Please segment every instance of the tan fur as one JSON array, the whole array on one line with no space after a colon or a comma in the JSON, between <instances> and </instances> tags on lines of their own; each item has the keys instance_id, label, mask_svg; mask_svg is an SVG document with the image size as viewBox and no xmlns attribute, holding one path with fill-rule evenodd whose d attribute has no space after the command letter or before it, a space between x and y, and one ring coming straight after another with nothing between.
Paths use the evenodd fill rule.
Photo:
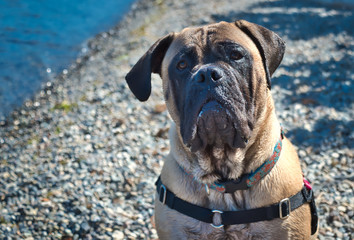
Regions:
<instances>
[{"instance_id":1,"label":"tan fur","mask_svg":"<svg viewBox=\"0 0 354 240\"><path fill-rule=\"evenodd\" d=\"M195 177L201 176L201 172L210 168L207 156L192 153L183 143L179 129L180 120L172 96L166 102L170 114L173 120L169 135L170 135L171 153L166 157L161 176L163 184L179 197L191 203L211 209L226 210L248 209L271 205L295 194L301 189L303 184L302 173L297 155L292 145L288 139L284 138L280 159L269 174L253 187L245 191L235 191L234 198L229 194L224 194L211 190L208 196L203 185L193 180L181 170L180 166L192 172ZM248 224L233 225L226 228L216 229L206 223L201 222L172 210L165 206L156 197L155 204L155 218L157 231L160 239L305 239L310 239L310 224L311 218L309 206L305 204L291 213L290 217L285 220L279 219ZM272 154L274 146L280 135L280 126L275 113L273 100L265 81L260 82L256 79L265 79L265 72L260 55L254 43L241 31L229 23L222 23L217 27L222 28L223 38L231 38L244 46L253 54L254 64L253 76L252 76L254 92L258 93L256 113L257 119L253 133L246 148L230 152L227 157L233 161L229 163L236 166L228 178L236 178L245 173L256 169ZM175 33L175 38L166 54L162 64L163 93L169 91L169 95L178 94L171 91L167 69L172 58L181 47L188 43L188 39L195 33L195 28L188 28L179 33ZM211 177L203 180L210 183L218 179ZM216 156L224 156L216 149L212 154ZM195 160L200 164L196 165L190 164Z\"/></svg>"}]
</instances>

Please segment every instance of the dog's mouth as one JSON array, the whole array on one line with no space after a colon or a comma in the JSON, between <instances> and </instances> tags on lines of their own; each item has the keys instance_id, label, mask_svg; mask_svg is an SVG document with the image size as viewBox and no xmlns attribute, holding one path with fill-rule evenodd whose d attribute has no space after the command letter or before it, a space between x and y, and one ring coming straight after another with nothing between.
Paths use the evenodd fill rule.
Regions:
<instances>
[{"instance_id":1,"label":"dog's mouth","mask_svg":"<svg viewBox=\"0 0 354 240\"><path fill-rule=\"evenodd\" d=\"M194 152L200 151L206 149L208 146L220 148L224 148L227 146L230 148L241 148L245 147L245 142L247 142L248 135L243 126L242 122L240 122L241 118L236 115L235 111L226 107L225 105L216 100L212 99L201 105L199 112L190 118L190 125L185 127L182 133L184 144L190 147L191 151Z\"/></svg>"}]
</instances>

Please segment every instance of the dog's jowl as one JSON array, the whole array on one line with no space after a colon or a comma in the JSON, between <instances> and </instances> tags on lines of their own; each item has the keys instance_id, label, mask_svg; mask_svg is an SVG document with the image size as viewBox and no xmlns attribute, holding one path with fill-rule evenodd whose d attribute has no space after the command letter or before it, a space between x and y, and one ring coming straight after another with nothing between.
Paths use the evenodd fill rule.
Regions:
<instances>
[{"instance_id":1,"label":"dog's jowl","mask_svg":"<svg viewBox=\"0 0 354 240\"><path fill-rule=\"evenodd\" d=\"M292 145L284 135L276 116L271 91L271 76L281 62L285 49L284 41L275 33L263 27L246 21L241 20L232 23L222 22L205 26L187 28L178 33L171 33L158 40L139 60L126 77L130 89L139 100L146 101L151 94L151 73L157 73L161 76L166 104L173 121L169 133L171 149L165 160L161 175L156 183L155 216L156 227L160 239L308 239L315 238L317 229L317 214L311 186L303 177L298 157Z\"/></svg>"}]
</instances>

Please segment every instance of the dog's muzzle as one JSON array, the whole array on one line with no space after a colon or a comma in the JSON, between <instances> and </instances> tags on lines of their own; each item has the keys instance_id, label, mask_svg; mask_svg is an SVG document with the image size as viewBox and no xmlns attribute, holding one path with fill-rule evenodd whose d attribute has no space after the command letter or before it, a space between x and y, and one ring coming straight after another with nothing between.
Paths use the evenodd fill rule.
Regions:
<instances>
[{"instance_id":1,"label":"dog's muzzle","mask_svg":"<svg viewBox=\"0 0 354 240\"><path fill-rule=\"evenodd\" d=\"M201 147L204 148L208 145L218 146L223 147L226 143L230 147L234 147L234 135L236 134L230 114L228 110L216 101L211 101L203 106L198 116L197 123L197 134L196 139L201 143ZM192 143L192 148L195 147Z\"/></svg>"}]
</instances>

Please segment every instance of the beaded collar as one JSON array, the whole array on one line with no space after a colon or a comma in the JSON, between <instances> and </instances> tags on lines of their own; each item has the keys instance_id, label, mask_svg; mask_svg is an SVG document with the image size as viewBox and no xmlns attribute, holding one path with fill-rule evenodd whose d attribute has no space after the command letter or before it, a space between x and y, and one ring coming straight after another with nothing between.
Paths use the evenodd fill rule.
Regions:
<instances>
[{"instance_id":1,"label":"beaded collar","mask_svg":"<svg viewBox=\"0 0 354 240\"><path fill-rule=\"evenodd\" d=\"M216 181L211 184L205 184L206 191L209 193L209 190L212 189L222 193L232 193L238 190L246 190L256 184L270 172L277 162L280 156L281 151L282 147L282 140L284 137L283 130L281 130L281 134L279 139L276 143L272 154L270 158L266 160L263 164L254 171L250 173L244 174L237 179L230 179L223 181ZM192 177L192 175L188 170L182 169L187 174ZM193 181L194 180L199 182L200 181L193 177Z\"/></svg>"}]
</instances>

